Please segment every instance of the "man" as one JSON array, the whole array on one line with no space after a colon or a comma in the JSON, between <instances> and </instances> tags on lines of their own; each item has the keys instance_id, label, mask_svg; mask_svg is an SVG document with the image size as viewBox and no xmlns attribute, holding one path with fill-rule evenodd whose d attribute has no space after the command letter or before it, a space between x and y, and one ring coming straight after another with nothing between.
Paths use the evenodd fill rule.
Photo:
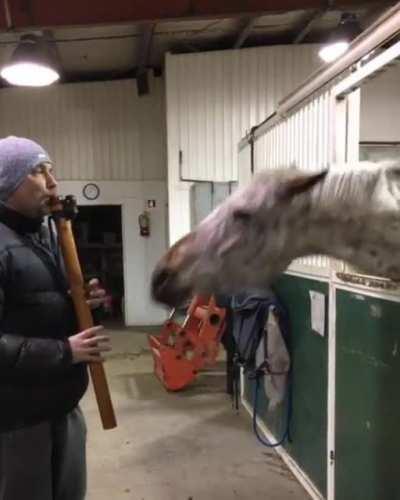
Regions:
<instances>
[{"instance_id":1,"label":"man","mask_svg":"<svg viewBox=\"0 0 400 500\"><path fill-rule=\"evenodd\" d=\"M65 276L57 249L52 247L48 231L42 223L45 215L50 213L50 198L57 195L57 185L47 151L34 142L23 138L9 137L0 141L0 500L84 500L86 487L85 424L78 404L86 390L88 381L86 363L100 361L102 352L110 349L107 343L109 339L102 331L102 327L95 327L79 333ZM102 290L92 293L92 302L100 302Z\"/></svg>"}]
</instances>

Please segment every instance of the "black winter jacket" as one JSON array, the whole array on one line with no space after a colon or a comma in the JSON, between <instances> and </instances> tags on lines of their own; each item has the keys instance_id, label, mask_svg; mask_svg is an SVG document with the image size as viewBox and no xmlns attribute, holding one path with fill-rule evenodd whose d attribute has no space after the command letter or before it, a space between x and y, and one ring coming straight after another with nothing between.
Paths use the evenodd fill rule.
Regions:
<instances>
[{"instance_id":1,"label":"black winter jacket","mask_svg":"<svg viewBox=\"0 0 400 500\"><path fill-rule=\"evenodd\" d=\"M78 332L72 302L68 294L67 283L56 252L51 247L46 229L40 221L28 219L0 204L0 432L27 426L64 415L75 407L85 392L88 384L87 370L85 364L72 364L72 356L67 337Z\"/></svg>"}]
</instances>

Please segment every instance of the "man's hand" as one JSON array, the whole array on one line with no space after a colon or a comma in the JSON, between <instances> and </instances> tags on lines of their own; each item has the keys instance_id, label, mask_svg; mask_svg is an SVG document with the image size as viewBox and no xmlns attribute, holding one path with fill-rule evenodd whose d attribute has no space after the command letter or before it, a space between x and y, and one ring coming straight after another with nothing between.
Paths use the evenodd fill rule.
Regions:
<instances>
[{"instance_id":1,"label":"man's hand","mask_svg":"<svg viewBox=\"0 0 400 500\"><path fill-rule=\"evenodd\" d=\"M100 362L105 360L100 354L111 350L111 346L109 345L110 337L104 334L104 326L96 326L83 331L68 338L72 353L73 363L88 362Z\"/></svg>"},{"instance_id":2,"label":"man's hand","mask_svg":"<svg viewBox=\"0 0 400 500\"><path fill-rule=\"evenodd\" d=\"M87 294L88 296L87 303L91 309L97 308L104 304L106 300L106 291L100 287L99 279L93 279L88 282L87 288Z\"/></svg>"}]
</instances>

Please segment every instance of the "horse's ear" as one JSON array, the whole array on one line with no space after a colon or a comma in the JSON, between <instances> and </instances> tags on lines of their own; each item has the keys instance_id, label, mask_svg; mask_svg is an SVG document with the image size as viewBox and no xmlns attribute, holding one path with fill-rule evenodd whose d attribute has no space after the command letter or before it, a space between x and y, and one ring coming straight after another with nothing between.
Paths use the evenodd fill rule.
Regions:
<instances>
[{"instance_id":1,"label":"horse's ear","mask_svg":"<svg viewBox=\"0 0 400 500\"><path fill-rule=\"evenodd\" d=\"M320 182L327 176L328 170L325 170L321 172L316 174L302 174L290 179L283 181L281 186L280 186L278 195L279 199L284 200L284 201L289 200L295 196L304 192L310 189Z\"/></svg>"}]
</instances>

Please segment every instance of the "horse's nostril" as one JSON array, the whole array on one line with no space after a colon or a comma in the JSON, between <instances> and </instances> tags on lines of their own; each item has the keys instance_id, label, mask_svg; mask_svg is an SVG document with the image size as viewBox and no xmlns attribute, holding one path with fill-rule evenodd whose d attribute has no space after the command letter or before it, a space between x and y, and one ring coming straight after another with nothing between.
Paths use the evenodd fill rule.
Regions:
<instances>
[{"instance_id":1,"label":"horse's nostril","mask_svg":"<svg viewBox=\"0 0 400 500\"><path fill-rule=\"evenodd\" d=\"M191 294L191 290L180 283L177 273L166 267L160 267L153 272L151 283L151 293L152 297L155 301L171 307L176 307L182 304L187 298Z\"/></svg>"}]
</instances>

